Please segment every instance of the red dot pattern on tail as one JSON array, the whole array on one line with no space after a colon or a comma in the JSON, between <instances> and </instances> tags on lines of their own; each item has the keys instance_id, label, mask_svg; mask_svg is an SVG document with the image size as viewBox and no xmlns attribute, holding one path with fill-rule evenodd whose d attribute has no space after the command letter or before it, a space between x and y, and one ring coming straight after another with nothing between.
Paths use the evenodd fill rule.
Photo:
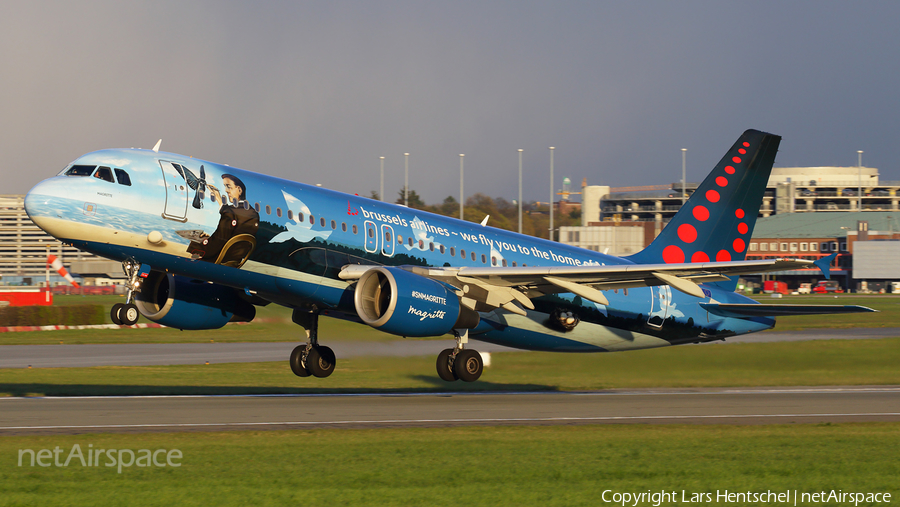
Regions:
<instances>
[{"instance_id":1,"label":"red dot pattern on tail","mask_svg":"<svg viewBox=\"0 0 900 507\"><path fill-rule=\"evenodd\" d=\"M663 259L665 263L684 263L685 257L683 250L677 246L673 245L669 245L663 249Z\"/></svg>"},{"instance_id":2,"label":"red dot pattern on tail","mask_svg":"<svg viewBox=\"0 0 900 507\"><path fill-rule=\"evenodd\" d=\"M664 248L662 255L664 263L684 263L686 258L685 247L696 242L699 235L697 229L693 224L686 223L678 226L677 233L678 239L685 244L684 247L677 245L670 245ZM719 262L725 262L732 260L732 252L740 254L746 249L746 239L738 238L731 243L732 251L722 249L715 253L715 260ZM695 205L692 210L693 218L699 222L706 222L711 216L710 208L704 205ZM702 251L692 251L690 255L690 262L695 263L709 262L712 254ZM723 169L726 175L735 175L740 167L734 167L744 162L740 156L733 156L731 160L734 165L726 165ZM720 202L722 196L717 190L709 189L705 194L707 201L714 205ZM724 175L717 175L714 180L719 187L726 188L730 182ZM741 235L747 235L750 231L747 223L742 221L737 224L737 232ZM751 143L745 141L737 151L741 155L746 155ZM745 213L744 209L739 208L734 211L736 219L744 219Z\"/></svg>"},{"instance_id":3,"label":"red dot pattern on tail","mask_svg":"<svg viewBox=\"0 0 900 507\"><path fill-rule=\"evenodd\" d=\"M677 232L680 239L686 243L692 243L696 240L698 235L697 231L695 227L689 224L683 224L678 227Z\"/></svg>"}]
</instances>

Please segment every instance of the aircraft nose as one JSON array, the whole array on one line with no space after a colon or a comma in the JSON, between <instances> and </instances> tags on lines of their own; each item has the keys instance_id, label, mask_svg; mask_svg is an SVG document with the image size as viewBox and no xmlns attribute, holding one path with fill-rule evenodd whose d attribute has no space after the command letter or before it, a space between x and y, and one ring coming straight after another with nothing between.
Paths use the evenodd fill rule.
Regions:
<instances>
[{"instance_id":1,"label":"aircraft nose","mask_svg":"<svg viewBox=\"0 0 900 507\"><path fill-rule=\"evenodd\" d=\"M49 179L41 182L34 186L26 195L24 201L25 210L32 222L46 232L53 234L48 228L49 223L54 217L58 218L58 206L54 206L54 202L60 198L65 197L67 191L61 183L53 179Z\"/></svg>"}]
</instances>

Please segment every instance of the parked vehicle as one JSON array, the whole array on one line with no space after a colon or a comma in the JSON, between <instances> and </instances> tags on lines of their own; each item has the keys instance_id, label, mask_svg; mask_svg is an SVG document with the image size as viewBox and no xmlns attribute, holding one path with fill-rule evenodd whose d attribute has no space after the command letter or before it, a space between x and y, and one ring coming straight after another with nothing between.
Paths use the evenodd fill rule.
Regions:
<instances>
[{"instance_id":1,"label":"parked vehicle","mask_svg":"<svg viewBox=\"0 0 900 507\"><path fill-rule=\"evenodd\" d=\"M774 281L770 280L764 282L764 293L769 294L775 293L782 294L788 294L789 292L786 282Z\"/></svg>"},{"instance_id":2,"label":"parked vehicle","mask_svg":"<svg viewBox=\"0 0 900 507\"><path fill-rule=\"evenodd\" d=\"M818 282L816 286L812 289L814 293L843 293L844 291L838 282L834 280L823 280Z\"/></svg>"},{"instance_id":3,"label":"parked vehicle","mask_svg":"<svg viewBox=\"0 0 900 507\"><path fill-rule=\"evenodd\" d=\"M801 283L799 288L797 289L798 294L811 294L812 290L812 284L810 283Z\"/></svg>"}]
</instances>

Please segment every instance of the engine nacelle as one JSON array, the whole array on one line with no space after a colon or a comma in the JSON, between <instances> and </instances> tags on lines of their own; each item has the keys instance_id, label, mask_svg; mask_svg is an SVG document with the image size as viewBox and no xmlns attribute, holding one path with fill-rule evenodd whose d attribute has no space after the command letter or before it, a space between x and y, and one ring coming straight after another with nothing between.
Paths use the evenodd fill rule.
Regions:
<instances>
[{"instance_id":1,"label":"engine nacelle","mask_svg":"<svg viewBox=\"0 0 900 507\"><path fill-rule=\"evenodd\" d=\"M144 282L140 292L136 294L135 303L139 311L148 319L159 324L184 330L218 329L231 321L251 321L255 316L255 306L241 299L231 288L161 272L153 271Z\"/></svg>"},{"instance_id":2,"label":"engine nacelle","mask_svg":"<svg viewBox=\"0 0 900 507\"><path fill-rule=\"evenodd\" d=\"M367 270L359 279L354 295L354 302L357 313L364 322L382 331L398 335L415 337L438 336L448 333L454 329L471 329L478 325L480 318L476 312L461 305L459 299L453 291L442 283L409 272L402 269L389 267L378 267Z\"/></svg>"}]
</instances>

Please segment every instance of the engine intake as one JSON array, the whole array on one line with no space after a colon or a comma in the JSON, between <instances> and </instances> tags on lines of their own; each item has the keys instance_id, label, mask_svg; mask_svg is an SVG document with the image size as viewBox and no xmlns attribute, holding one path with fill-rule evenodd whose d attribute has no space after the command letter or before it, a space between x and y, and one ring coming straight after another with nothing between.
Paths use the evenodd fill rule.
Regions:
<instances>
[{"instance_id":1,"label":"engine intake","mask_svg":"<svg viewBox=\"0 0 900 507\"><path fill-rule=\"evenodd\" d=\"M454 292L447 286L434 280L393 267L378 267L367 270L359 279L354 294L354 303L357 313L363 322L380 330L397 335L418 337L439 336L448 333L454 329L470 329L476 327L480 321L478 313L462 305Z\"/></svg>"},{"instance_id":2,"label":"engine intake","mask_svg":"<svg viewBox=\"0 0 900 507\"><path fill-rule=\"evenodd\" d=\"M223 286L156 271L152 271L136 296L135 303L138 309L147 319L169 327L191 330L216 329L220 328L230 321L251 321L255 316L255 307L238 296L234 289Z\"/></svg>"}]
</instances>

